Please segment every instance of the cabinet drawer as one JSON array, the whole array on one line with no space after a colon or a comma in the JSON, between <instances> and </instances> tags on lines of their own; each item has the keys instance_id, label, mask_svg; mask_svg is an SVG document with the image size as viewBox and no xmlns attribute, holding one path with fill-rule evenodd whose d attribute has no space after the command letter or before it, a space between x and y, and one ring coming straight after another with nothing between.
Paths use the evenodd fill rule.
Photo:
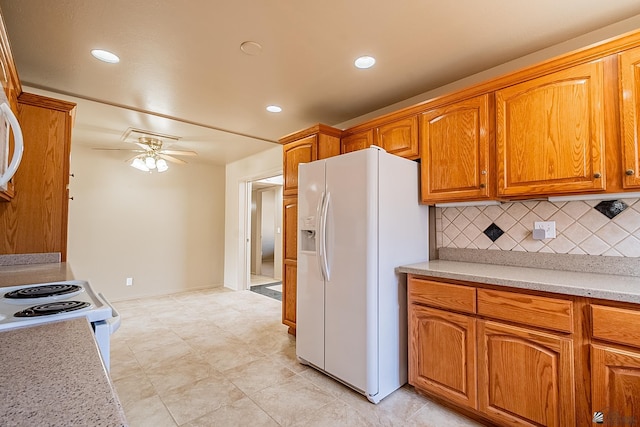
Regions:
<instances>
[{"instance_id":1,"label":"cabinet drawer","mask_svg":"<svg viewBox=\"0 0 640 427\"><path fill-rule=\"evenodd\" d=\"M477 306L478 314L489 317L501 319L538 327L567 332L573 332L573 306L571 301L559 299L486 289L478 289L477 294L478 299Z\"/></svg>"},{"instance_id":2,"label":"cabinet drawer","mask_svg":"<svg viewBox=\"0 0 640 427\"><path fill-rule=\"evenodd\" d=\"M442 283L423 279L412 278L409 281L408 289L410 302L416 302L435 307L442 308L468 313L476 313L476 289L472 287Z\"/></svg>"},{"instance_id":3,"label":"cabinet drawer","mask_svg":"<svg viewBox=\"0 0 640 427\"><path fill-rule=\"evenodd\" d=\"M623 344L627 344L636 347L640 347L640 311L597 305L591 305L592 323L592 334L593 338L601 339Z\"/></svg>"}]
</instances>

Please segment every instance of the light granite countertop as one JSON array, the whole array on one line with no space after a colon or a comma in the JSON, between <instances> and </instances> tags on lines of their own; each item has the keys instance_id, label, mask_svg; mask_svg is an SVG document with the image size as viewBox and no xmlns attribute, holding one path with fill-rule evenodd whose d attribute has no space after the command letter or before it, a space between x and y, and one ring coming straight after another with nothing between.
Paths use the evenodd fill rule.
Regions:
<instances>
[{"instance_id":1,"label":"light granite countertop","mask_svg":"<svg viewBox=\"0 0 640 427\"><path fill-rule=\"evenodd\" d=\"M586 273L527 267L509 266L445 260L431 260L431 261L401 266L396 270L399 272L448 279L465 281L561 294L635 303L640 303L640 277L608 274Z\"/></svg>"},{"instance_id":2,"label":"light granite countertop","mask_svg":"<svg viewBox=\"0 0 640 427\"><path fill-rule=\"evenodd\" d=\"M124 412L101 360L90 325L84 317L75 319L16 329L0 332L0 418L2 426L127 426Z\"/></svg>"},{"instance_id":3,"label":"light granite countertop","mask_svg":"<svg viewBox=\"0 0 640 427\"><path fill-rule=\"evenodd\" d=\"M5 287L32 284L62 281L71 280L75 279L69 263L44 263L42 264L30 264L20 265L0 266L0 287Z\"/></svg>"}]
</instances>

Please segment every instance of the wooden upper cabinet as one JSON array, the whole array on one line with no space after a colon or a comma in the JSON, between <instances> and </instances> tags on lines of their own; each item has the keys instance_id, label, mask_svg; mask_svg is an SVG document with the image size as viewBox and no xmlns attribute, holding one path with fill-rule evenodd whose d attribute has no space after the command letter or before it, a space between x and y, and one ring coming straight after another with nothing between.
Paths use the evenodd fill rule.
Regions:
<instances>
[{"instance_id":1,"label":"wooden upper cabinet","mask_svg":"<svg viewBox=\"0 0 640 427\"><path fill-rule=\"evenodd\" d=\"M382 148L388 153L414 160L420 156L419 150L418 129L418 120L417 116L414 116L406 118L400 119L380 126L375 129L374 138L374 144Z\"/></svg>"},{"instance_id":2,"label":"wooden upper cabinet","mask_svg":"<svg viewBox=\"0 0 640 427\"><path fill-rule=\"evenodd\" d=\"M640 188L640 48L635 48L619 54L620 74L622 137L623 146L622 149L622 161L623 187L626 189L635 189Z\"/></svg>"},{"instance_id":3,"label":"wooden upper cabinet","mask_svg":"<svg viewBox=\"0 0 640 427\"><path fill-rule=\"evenodd\" d=\"M421 157L421 198L424 203L446 202L487 199L492 195L493 181L493 173L490 153L493 135L493 96L486 94L426 112L420 115Z\"/></svg>"},{"instance_id":4,"label":"wooden upper cabinet","mask_svg":"<svg viewBox=\"0 0 640 427\"><path fill-rule=\"evenodd\" d=\"M604 77L604 64L602 60L576 66L505 88L496 92L496 135L498 196L521 197L604 190L606 186L604 163L605 146Z\"/></svg>"},{"instance_id":5,"label":"wooden upper cabinet","mask_svg":"<svg viewBox=\"0 0 640 427\"><path fill-rule=\"evenodd\" d=\"M0 254L45 253L60 252L62 261L66 261L67 241L69 166L73 115L76 104L28 93L22 93L19 98L18 116L26 145L21 164L16 173L16 195L10 203L0 205Z\"/></svg>"},{"instance_id":6,"label":"wooden upper cabinet","mask_svg":"<svg viewBox=\"0 0 640 427\"><path fill-rule=\"evenodd\" d=\"M564 337L484 320L478 320L478 392L479 410L491 419L502 425L537 426L559 427L576 425L573 364L573 344L571 338Z\"/></svg>"},{"instance_id":7,"label":"wooden upper cabinet","mask_svg":"<svg viewBox=\"0 0 640 427\"><path fill-rule=\"evenodd\" d=\"M283 171L284 181L283 194L288 195L297 194L298 188L298 165L301 163L306 163L317 160L317 135L310 135L298 141L287 144L283 146Z\"/></svg>"},{"instance_id":8,"label":"wooden upper cabinet","mask_svg":"<svg viewBox=\"0 0 640 427\"><path fill-rule=\"evenodd\" d=\"M353 134L342 138L341 141L341 153L346 153L359 150L365 149L369 147L373 144L373 130L370 129L366 131Z\"/></svg>"}]
</instances>

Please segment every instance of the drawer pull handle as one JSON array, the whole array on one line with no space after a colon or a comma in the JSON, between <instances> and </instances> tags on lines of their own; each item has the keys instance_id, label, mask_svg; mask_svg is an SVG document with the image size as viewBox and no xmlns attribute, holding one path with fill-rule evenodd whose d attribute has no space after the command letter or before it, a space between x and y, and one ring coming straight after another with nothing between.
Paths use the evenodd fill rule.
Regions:
<instances>
[{"instance_id":1,"label":"drawer pull handle","mask_svg":"<svg viewBox=\"0 0 640 427\"><path fill-rule=\"evenodd\" d=\"M597 173L594 173L594 178L598 179L601 178L601 174L599 172L595 172Z\"/></svg>"},{"instance_id":2,"label":"drawer pull handle","mask_svg":"<svg viewBox=\"0 0 640 427\"><path fill-rule=\"evenodd\" d=\"M634 174L634 170L632 169L627 169L625 172L626 175L628 176L632 176Z\"/></svg>"}]
</instances>

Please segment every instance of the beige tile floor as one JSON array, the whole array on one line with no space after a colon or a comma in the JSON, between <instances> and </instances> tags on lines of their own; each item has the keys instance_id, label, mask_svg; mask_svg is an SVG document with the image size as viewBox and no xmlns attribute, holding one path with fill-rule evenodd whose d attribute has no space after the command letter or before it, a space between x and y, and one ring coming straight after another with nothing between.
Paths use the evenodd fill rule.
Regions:
<instances>
[{"instance_id":1,"label":"beige tile floor","mask_svg":"<svg viewBox=\"0 0 640 427\"><path fill-rule=\"evenodd\" d=\"M444 408L419 395L408 385L398 390L376 405L337 382L297 362L295 355L295 338L287 334L287 328L280 323L280 301L248 291L235 292L221 288L115 303L122 316L122 326L112 337L111 376L131 427L146 426L306 426L475 426L479 425Z\"/></svg>"}]
</instances>

